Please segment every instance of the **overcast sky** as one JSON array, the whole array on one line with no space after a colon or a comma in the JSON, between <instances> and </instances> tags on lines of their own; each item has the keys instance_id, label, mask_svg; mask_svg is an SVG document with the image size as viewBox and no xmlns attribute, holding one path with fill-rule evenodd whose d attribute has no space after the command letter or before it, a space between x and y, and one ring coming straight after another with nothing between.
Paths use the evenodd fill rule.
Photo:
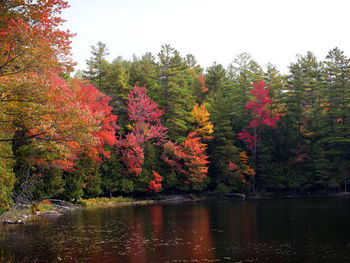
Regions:
<instances>
[{"instance_id":1,"label":"overcast sky","mask_svg":"<svg viewBox=\"0 0 350 263\"><path fill-rule=\"evenodd\" d=\"M111 61L119 55L126 59L131 59L133 54L140 56L147 52L152 52L155 56L160 50L162 45L166 43L174 47L183 55L190 53L194 55L201 66L205 68L211 65L215 61L226 66L241 52L248 52L259 64L263 66L270 62L276 65L281 72L286 73L289 63L295 61L296 54L304 54L308 51L312 51L319 60L323 60L329 50L337 46L350 57L350 1L345 0L193 0L68 0L71 7L62 14L67 21L65 27L78 35L73 38L72 47L73 58L78 64L77 69L85 69L85 60L90 57L91 45L95 45L99 41L106 43L110 53L108 60Z\"/></svg>"}]
</instances>

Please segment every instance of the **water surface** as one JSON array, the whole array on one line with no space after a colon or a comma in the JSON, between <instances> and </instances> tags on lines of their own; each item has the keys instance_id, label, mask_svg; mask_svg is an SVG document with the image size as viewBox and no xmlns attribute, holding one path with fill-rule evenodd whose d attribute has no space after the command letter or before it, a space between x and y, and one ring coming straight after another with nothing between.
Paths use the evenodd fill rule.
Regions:
<instances>
[{"instance_id":1,"label":"water surface","mask_svg":"<svg viewBox=\"0 0 350 263\"><path fill-rule=\"evenodd\" d=\"M128 262L132 263L153 262L313 262L350 262L350 199L306 199L282 200L257 200L203 201L128 207L80 210L55 218L44 218L36 222L19 226L0 226L0 262Z\"/></svg>"}]
</instances>

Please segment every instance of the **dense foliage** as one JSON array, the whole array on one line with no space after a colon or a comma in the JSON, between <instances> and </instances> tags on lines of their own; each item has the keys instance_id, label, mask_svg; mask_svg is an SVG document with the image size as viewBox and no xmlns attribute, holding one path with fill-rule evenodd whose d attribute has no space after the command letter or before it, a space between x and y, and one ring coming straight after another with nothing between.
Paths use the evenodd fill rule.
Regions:
<instances>
[{"instance_id":1,"label":"dense foliage","mask_svg":"<svg viewBox=\"0 0 350 263\"><path fill-rule=\"evenodd\" d=\"M119 57L109 63L106 59L108 52L106 45L100 42L92 48L92 56L87 61L87 69L72 79L65 73L71 70L73 65L70 59L70 32L59 29L62 22L60 11L68 6L63 0L20 1L0 1L0 209L8 209L13 202L23 202L28 199L57 197L69 200L102 195L127 194L151 195L162 191L166 193L201 191L229 192L272 191L300 192L311 191L346 191L350 172L350 61L339 48L332 49L323 61L318 61L311 52L299 56L290 65L288 74L282 75L271 63L264 69L246 53L237 56L227 69L216 63L205 70L198 65L193 55L182 56L179 51L168 45L162 46L160 52L155 56L150 53L128 60Z\"/></svg>"}]
</instances>

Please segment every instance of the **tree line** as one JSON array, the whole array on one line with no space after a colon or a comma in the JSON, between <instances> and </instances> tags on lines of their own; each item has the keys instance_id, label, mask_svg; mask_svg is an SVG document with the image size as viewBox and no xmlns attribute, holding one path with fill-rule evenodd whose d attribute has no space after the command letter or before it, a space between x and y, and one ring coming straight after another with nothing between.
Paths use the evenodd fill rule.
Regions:
<instances>
[{"instance_id":1,"label":"tree line","mask_svg":"<svg viewBox=\"0 0 350 263\"><path fill-rule=\"evenodd\" d=\"M290 63L288 74L281 74L275 66L269 63L264 69L246 53L239 54L227 68L214 62L212 66L204 69L198 65L193 55L181 56L177 50L168 45L163 45L160 52L155 55L147 53L141 57L135 57L130 61L119 57L109 63L106 59L108 52L106 45L100 42L92 48L92 56L87 61L88 70L81 72L82 77L89 80L101 90L111 97L118 116L125 116L127 113L124 102L128 92L135 85L146 86L151 98L165 111L161 118L162 122L167 128L167 138L177 143L183 142L189 132L195 130L197 125L190 113L193 105L200 105L206 109L214 131L204 137L202 141L207 145L206 153L208 157L208 172L202 186L198 188L221 192L242 191L291 191L296 192L338 190L346 192L349 173L349 76L349 60L338 47L330 50L324 60L318 61L312 52L297 56L295 62ZM172 184L164 182L163 191L176 191L189 190L180 186L179 177L172 182L172 171L162 173ZM258 122L264 120L256 115L257 109L262 110L269 114L271 122L264 129L260 129ZM118 122L119 136L123 136L129 124L126 117L121 117ZM255 133L256 141L252 139L254 150L244 137L244 133ZM150 168L158 166L161 159L162 153L158 153L154 163ZM262 81L266 87L257 91L253 85ZM251 114L249 108L256 102L255 114ZM264 109L258 96L266 99ZM232 164L238 166L234 170ZM258 92L259 96L253 94Z\"/></svg>"},{"instance_id":2,"label":"tree line","mask_svg":"<svg viewBox=\"0 0 350 263\"><path fill-rule=\"evenodd\" d=\"M130 60L118 57L111 62L107 61L108 50L106 44L100 42L91 47L91 57L87 60L86 70L77 72L74 78L68 76L74 65L70 58L70 38L74 35L58 28L63 22L60 16L61 10L67 8L67 2L59 1L0 1L0 149L0 208L7 209L15 202L23 202L28 199L59 198L74 200L84 197L127 195L150 195L161 192L166 193L215 192L219 193L264 191L281 192L346 191L349 174L350 124L350 61L339 48L333 48L321 62L310 51L290 63L288 74L281 74L274 65L261 66L247 53L238 54L227 68L215 62L206 69L199 66L193 54L183 55L170 45L163 45L157 54L147 53L140 57L135 56Z\"/></svg>"}]
</instances>

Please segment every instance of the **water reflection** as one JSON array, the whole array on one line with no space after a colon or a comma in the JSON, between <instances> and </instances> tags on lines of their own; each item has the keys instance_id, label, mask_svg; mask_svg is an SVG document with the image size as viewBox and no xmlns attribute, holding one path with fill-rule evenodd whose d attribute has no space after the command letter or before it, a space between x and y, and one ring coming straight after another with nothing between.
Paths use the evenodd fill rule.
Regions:
<instances>
[{"instance_id":1,"label":"water reflection","mask_svg":"<svg viewBox=\"0 0 350 263\"><path fill-rule=\"evenodd\" d=\"M335 262L350 262L350 230L349 226L350 212L350 200L326 199L306 199L300 200L219 201L155 205L147 206L83 210L55 218L43 218L39 221L21 226L0 226L0 262L128 262L132 263L153 262Z\"/></svg>"}]
</instances>

